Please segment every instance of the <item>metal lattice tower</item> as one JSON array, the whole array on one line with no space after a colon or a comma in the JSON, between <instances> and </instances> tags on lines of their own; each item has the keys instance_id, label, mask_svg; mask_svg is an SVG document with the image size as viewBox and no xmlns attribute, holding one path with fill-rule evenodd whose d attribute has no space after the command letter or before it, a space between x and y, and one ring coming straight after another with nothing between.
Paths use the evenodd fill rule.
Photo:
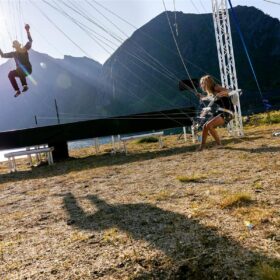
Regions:
<instances>
[{"instance_id":1,"label":"metal lattice tower","mask_svg":"<svg viewBox=\"0 0 280 280\"><path fill-rule=\"evenodd\" d=\"M233 98L237 98L234 106L235 112L235 117L229 126L230 132L235 136L244 136L243 127L241 110L240 101L240 96L241 92L238 88L238 84L236 70L234 55L229 16L228 8L227 4L227 0L212 0L213 17L214 23L215 32L218 55L220 71L222 86L237 92Z\"/></svg>"}]
</instances>

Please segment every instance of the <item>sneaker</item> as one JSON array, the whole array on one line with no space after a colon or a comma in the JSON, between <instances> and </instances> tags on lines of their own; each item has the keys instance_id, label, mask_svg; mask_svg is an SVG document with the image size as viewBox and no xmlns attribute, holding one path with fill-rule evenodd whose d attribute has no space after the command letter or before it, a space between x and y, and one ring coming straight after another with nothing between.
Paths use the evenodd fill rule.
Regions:
<instances>
[{"instance_id":1,"label":"sneaker","mask_svg":"<svg viewBox=\"0 0 280 280\"><path fill-rule=\"evenodd\" d=\"M27 91L29 89L27 85L24 85L22 91L23 92Z\"/></svg>"},{"instance_id":2,"label":"sneaker","mask_svg":"<svg viewBox=\"0 0 280 280\"><path fill-rule=\"evenodd\" d=\"M17 90L15 93L14 97L18 97L21 93L20 90Z\"/></svg>"}]
</instances>

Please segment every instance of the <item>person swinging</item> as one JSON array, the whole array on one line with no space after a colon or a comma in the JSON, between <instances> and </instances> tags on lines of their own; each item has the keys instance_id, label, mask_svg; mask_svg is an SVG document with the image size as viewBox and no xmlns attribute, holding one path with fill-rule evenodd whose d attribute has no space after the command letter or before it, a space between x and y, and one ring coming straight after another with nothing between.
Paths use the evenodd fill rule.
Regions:
<instances>
[{"instance_id":1,"label":"person swinging","mask_svg":"<svg viewBox=\"0 0 280 280\"><path fill-rule=\"evenodd\" d=\"M32 45L32 40L30 32L30 26L26 23L25 28L27 35L28 41L23 48L21 45L17 40L13 41L13 45L11 46L16 50L13 52L5 53L4 54L0 48L0 54L2 58L14 58L16 65L16 69L9 72L8 77L15 91L15 97L19 96L21 93L16 80L16 77L20 78L21 83L23 88L22 87L22 92L24 92L28 90L28 86L27 84L26 77L30 75L32 72L32 66L29 60L29 56L28 51L31 49Z\"/></svg>"},{"instance_id":2,"label":"person swinging","mask_svg":"<svg viewBox=\"0 0 280 280\"><path fill-rule=\"evenodd\" d=\"M233 119L234 115L234 106L231 99L231 90L227 89L216 83L212 77L208 75L205 76L200 79L200 85L203 91L206 92L208 97L211 96L214 100L214 105L216 105L216 109L213 115L213 117L204 124L202 134L202 140L201 144L196 151L201 151L205 148L208 135L210 133L214 139L218 147L222 146L221 145L221 141L216 129L218 126L222 126L226 125ZM200 95L202 100L203 96Z\"/></svg>"}]
</instances>

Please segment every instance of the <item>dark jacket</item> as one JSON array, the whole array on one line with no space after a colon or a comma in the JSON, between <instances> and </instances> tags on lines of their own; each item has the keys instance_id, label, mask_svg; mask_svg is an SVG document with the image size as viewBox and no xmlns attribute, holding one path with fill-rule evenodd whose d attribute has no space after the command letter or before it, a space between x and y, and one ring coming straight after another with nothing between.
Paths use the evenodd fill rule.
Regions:
<instances>
[{"instance_id":1,"label":"dark jacket","mask_svg":"<svg viewBox=\"0 0 280 280\"><path fill-rule=\"evenodd\" d=\"M16 65L18 69L24 70L24 69L31 73L32 71L32 66L29 60L29 56L28 51L31 49L32 45L32 39L30 33L28 33L28 41L25 46L18 51L11 52L7 53L2 53L1 51L0 55L4 58L14 58Z\"/></svg>"},{"instance_id":2,"label":"dark jacket","mask_svg":"<svg viewBox=\"0 0 280 280\"><path fill-rule=\"evenodd\" d=\"M230 97L220 97L222 98L218 98L214 103L220 107L224 109L225 109L229 110L233 112L234 111L234 107Z\"/></svg>"}]
</instances>

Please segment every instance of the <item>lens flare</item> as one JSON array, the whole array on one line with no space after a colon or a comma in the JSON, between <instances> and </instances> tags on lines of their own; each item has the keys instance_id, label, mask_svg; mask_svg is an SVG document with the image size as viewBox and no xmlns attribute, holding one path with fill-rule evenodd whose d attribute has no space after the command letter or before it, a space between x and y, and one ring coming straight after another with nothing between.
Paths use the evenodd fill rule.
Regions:
<instances>
[{"instance_id":1,"label":"lens flare","mask_svg":"<svg viewBox=\"0 0 280 280\"><path fill-rule=\"evenodd\" d=\"M36 86L38 83L37 82L27 70L24 65L20 64L20 67L24 73L28 76L27 78Z\"/></svg>"},{"instance_id":2,"label":"lens flare","mask_svg":"<svg viewBox=\"0 0 280 280\"><path fill-rule=\"evenodd\" d=\"M40 65L42 69L46 69L47 67L47 66L44 62L40 62Z\"/></svg>"}]
</instances>

